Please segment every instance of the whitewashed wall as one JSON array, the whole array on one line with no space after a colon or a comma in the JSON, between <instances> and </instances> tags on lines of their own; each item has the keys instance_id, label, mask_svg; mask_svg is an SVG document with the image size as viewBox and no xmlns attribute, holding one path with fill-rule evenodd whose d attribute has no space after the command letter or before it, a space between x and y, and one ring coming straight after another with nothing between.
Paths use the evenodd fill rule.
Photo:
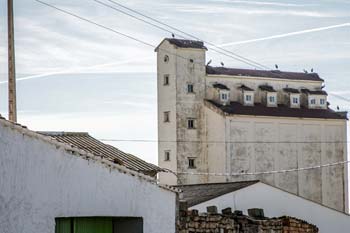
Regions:
<instances>
[{"instance_id":1,"label":"whitewashed wall","mask_svg":"<svg viewBox=\"0 0 350 233\"><path fill-rule=\"evenodd\" d=\"M234 210L242 210L247 215L247 209L254 208L264 208L265 216L272 217L277 217L286 215L302 219L316 225L320 229L320 233L342 233L347 232L350 227L350 216L308 200L262 183L258 183L248 187L216 198L192 207L190 209L197 209L201 212L206 212L206 206L216 205L219 211L230 206Z\"/></svg>"},{"instance_id":2,"label":"whitewashed wall","mask_svg":"<svg viewBox=\"0 0 350 233\"><path fill-rule=\"evenodd\" d=\"M86 160L76 155L72 155L62 149L36 138L30 137L16 130L4 126L4 121L0 120L0 233L55 233L55 217L88 216L119 216L142 217L144 222L144 233L163 233L167 232L174 233L175 229L176 193L159 187L140 177L122 173L114 169L110 170L99 162Z\"/></svg>"}]
</instances>

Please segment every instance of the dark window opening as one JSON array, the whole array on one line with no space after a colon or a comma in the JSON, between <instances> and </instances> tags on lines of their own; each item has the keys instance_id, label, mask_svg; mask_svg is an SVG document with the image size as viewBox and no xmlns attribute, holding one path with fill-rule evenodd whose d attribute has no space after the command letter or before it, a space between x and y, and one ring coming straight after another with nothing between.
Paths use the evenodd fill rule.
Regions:
<instances>
[{"instance_id":1,"label":"dark window opening","mask_svg":"<svg viewBox=\"0 0 350 233\"><path fill-rule=\"evenodd\" d=\"M192 59L190 59L190 62L193 63L195 61Z\"/></svg>"},{"instance_id":2,"label":"dark window opening","mask_svg":"<svg viewBox=\"0 0 350 233\"><path fill-rule=\"evenodd\" d=\"M188 161L188 168L196 168L195 163L195 159L193 158L189 158Z\"/></svg>"},{"instance_id":3,"label":"dark window opening","mask_svg":"<svg viewBox=\"0 0 350 233\"><path fill-rule=\"evenodd\" d=\"M168 63L167 62L169 61L169 57L170 56L166 55L164 57L164 62Z\"/></svg>"},{"instance_id":4,"label":"dark window opening","mask_svg":"<svg viewBox=\"0 0 350 233\"><path fill-rule=\"evenodd\" d=\"M164 78L163 85L169 85L169 75L164 75Z\"/></svg>"},{"instance_id":5,"label":"dark window opening","mask_svg":"<svg viewBox=\"0 0 350 233\"><path fill-rule=\"evenodd\" d=\"M170 161L170 151L165 151L164 156L164 161Z\"/></svg>"},{"instance_id":6,"label":"dark window opening","mask_svg":"<svg viewBox=\"0 0 350 233\"><path fill-rule=\"evenodd\" d=\"M195 129L195 119L188 119L187 125L188 129Z\"/></svg>"},{"instance_id":7,"label":"dark window opening","mask_svg":"<svg viewBox=\"0 0 350 233\"><path fill-rule=\"evenodd\" d=\"M193 93L194 92L194 88L193 84L188 84L187 87L187 92L189 93Z\"/></svg>"},{"instance_id":8,"label":"dark window opening","mask_svg":"<svg viewBox=\"0 0 350 233\"><path fill-rule=\"evenodd\" d=\"M143 233L143 219L138 217L75 217L70 218L56 218L55 233Z\"/></svg>"},{"instance_id":9,"label":"dark window opening","mask_svg":"<svg viewBox=\"0 0 350 233\"><path fill-rule=\"evenodd\" d=\"M166 111L168 112L164 112L164 122L170 122L170 112Z\"/></svg>"}]
</instances>

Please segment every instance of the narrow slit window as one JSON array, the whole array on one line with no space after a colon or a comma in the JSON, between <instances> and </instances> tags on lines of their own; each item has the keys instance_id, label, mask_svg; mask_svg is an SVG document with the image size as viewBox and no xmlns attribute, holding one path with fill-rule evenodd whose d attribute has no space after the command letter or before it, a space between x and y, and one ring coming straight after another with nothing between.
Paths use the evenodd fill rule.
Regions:
<instances>
[{"instance_id":1,"label":"narrow slit window","mask_svg":"<svg viewBox=\"0 0 350 233\"><path fill-rule=\"evenodd\" d=\"M164 76L164 80L163 84L165 85L169 85L169 75L167 74L165 75Z\"/></svg>"},{"instance_id":2,"label":"narrow slit window","mask_svg":"<svg viewBox=\"0 0 350 233\"><path fill-rule=\"evenodd\" d=\"M164 161L170 161L170 151L168 150L169 151L165 151L164 154Z\"/></svg>"},{"instance_id":3,"label":"narrow slit window","mask_svg":"<svg viewBox=\"0 0 350 233\"><path fill-rule=\"evenodd\" d=\"M168 111L166 112L164 112L164 122L170 122L170 112Z\"/></svg>"}]
</instances>

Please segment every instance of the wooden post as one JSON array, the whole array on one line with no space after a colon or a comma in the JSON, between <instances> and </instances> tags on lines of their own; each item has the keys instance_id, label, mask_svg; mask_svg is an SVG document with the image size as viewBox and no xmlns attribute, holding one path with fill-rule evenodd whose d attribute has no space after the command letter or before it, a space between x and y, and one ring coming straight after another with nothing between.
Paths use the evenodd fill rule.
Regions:
<instances>
[{"instance_id":1,"label":"wooden post","mask_svg":"<svg viewBox=\"0 0 350 233\"><path fill-rule=\"evenodd\" d=\"M15 55L14 34L14 25L13 4L13 0L8 0L8 86L9 114L9 120L15 122L17 122L17 117L16 96L16 82L15 61Z\"/></svg>"}]
</instances>

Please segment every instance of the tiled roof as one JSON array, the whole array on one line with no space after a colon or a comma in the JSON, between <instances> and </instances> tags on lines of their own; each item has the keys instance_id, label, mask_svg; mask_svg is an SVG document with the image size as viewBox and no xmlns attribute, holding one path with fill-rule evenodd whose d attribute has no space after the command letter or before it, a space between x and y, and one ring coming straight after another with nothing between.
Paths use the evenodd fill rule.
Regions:
<instances>
[{"instance_id":1,"label":"tiled roof","mask_svg":"<svg viewBox=\"0 0 350 233\"><path fill-rule=\"evenodd\" d=\"M97 156L100 156L110 161L124 166L129 169L151 176L155 176L159 172L163 170L155 165L148 163L141 159L133 155L124 152L110 145L102 143L102 142L94 138L87 133L77 132L37 132L45 136L49 136L57 140L58 142L65 143L72 145L80 149L93 154Z\"/></svg>"},{"instance_id":2,"label":"tiled roof","mask_svg":"<svg viewBox=\"0 0 350 233\"><path fill-rule=\"evenodd\" d=\"M263 91L272 92L276 92L276 90L273 90L275 89L271 86L267 85L260 85L259 88Z\"/></svg>"},{"instance_id":3,"label":"tiled roof","mask_svg":"<svg viewBox=\"0 0 350 233\"><path fill-rule=\"evenodd\" d=\"M243 90L246 91L253 91L255 90L244 85L242 85L238 88Z\"/></svg>"},{"instance_id":4,"label":"tiled roof","mask_svg":"<svg viewBox=\"0 0 350 233\"><path fill-rule=\"evenodd\" d=\"M222 105L211 100L206 100L207 103L218 108L222 111L227 114L238 115L244 115L265 116L288 117L307 118L311 118L334 119L347 119L345 114L338 113L330 109L311 109L302 107L300 108L291 108L287 106L283 105L278 105L278 107L268 107L262 104L257 103L253 106L245 106L238 102L230 102L230 104Z\"/></svg>"},{"instance_id":5,"label":"tiled roof","mask_svg":"<svg viewBox=\"0 0 350 233\"><path fill-rule=\"evenodd\" d=\"M299 93L301 92L297 89L293 88L283 88L283 92L284 91L288 93Z\"/></svg>"},{"instance_id":6,"label":"tiled roof","mask_svg":"<svg viewBox=\"0 0 350 233\"><path fill-rule=\"evenodd\" d=\"M255 180L253 181L232 182L222 183L212 183L198 184L186 185L182 185L172 186L181 190L182 192L180 196L180 200L187 201L188 206L190 207L223 195L255 184L260 181Z\"/></svg>"},{"instance_id":7,"label":"tiled roof","mask_svg":"<svg viewBox=\"0 0 350 233\"><path fill-rule=\"evenodd\" d=\"M205 44L201 41L189 40L181 39L169 38L164 39L166 40L171 44L178 46L176 47L185 48L189 48L204 49L208 49L203 45Z\"/></svg>"},{"instance_id":8,"label":"tiled roof","mask_svg":"<svg viewBox=\"0 0 350 233\"><path fill-rule=\"evenodd\" d=\"M213 84L213 87L216 88L224 90L230 90L227 86L219 83L217 83Z\"/></svg>"},{"instance_id":9,"label":"tiled roof","mask_svg":"<svg viewBox=\"0 0 350 233\"><path fill-rule=\"evenodd\" d=\"M314 91L307 89L303 89L300 91L307 94L318 95L328 95L326 91L322 90L318 90Z\"/></svg>"},{"instance_id":10,"label":"tiled roof","mask_svg":"<svg viewBox=\"0 0 350 233\"><path fill-rule=\"evenodd\" d=\"M281 79L294 80L317 81L323 81L325 80L321 79L317 73L292 72L288 72L276 70L265 70L245 69L231 68L206 66L206 72L207 74L216 75L221 75L244 76L259 77L272 78Z\"/></svg>"}]
</instances>

